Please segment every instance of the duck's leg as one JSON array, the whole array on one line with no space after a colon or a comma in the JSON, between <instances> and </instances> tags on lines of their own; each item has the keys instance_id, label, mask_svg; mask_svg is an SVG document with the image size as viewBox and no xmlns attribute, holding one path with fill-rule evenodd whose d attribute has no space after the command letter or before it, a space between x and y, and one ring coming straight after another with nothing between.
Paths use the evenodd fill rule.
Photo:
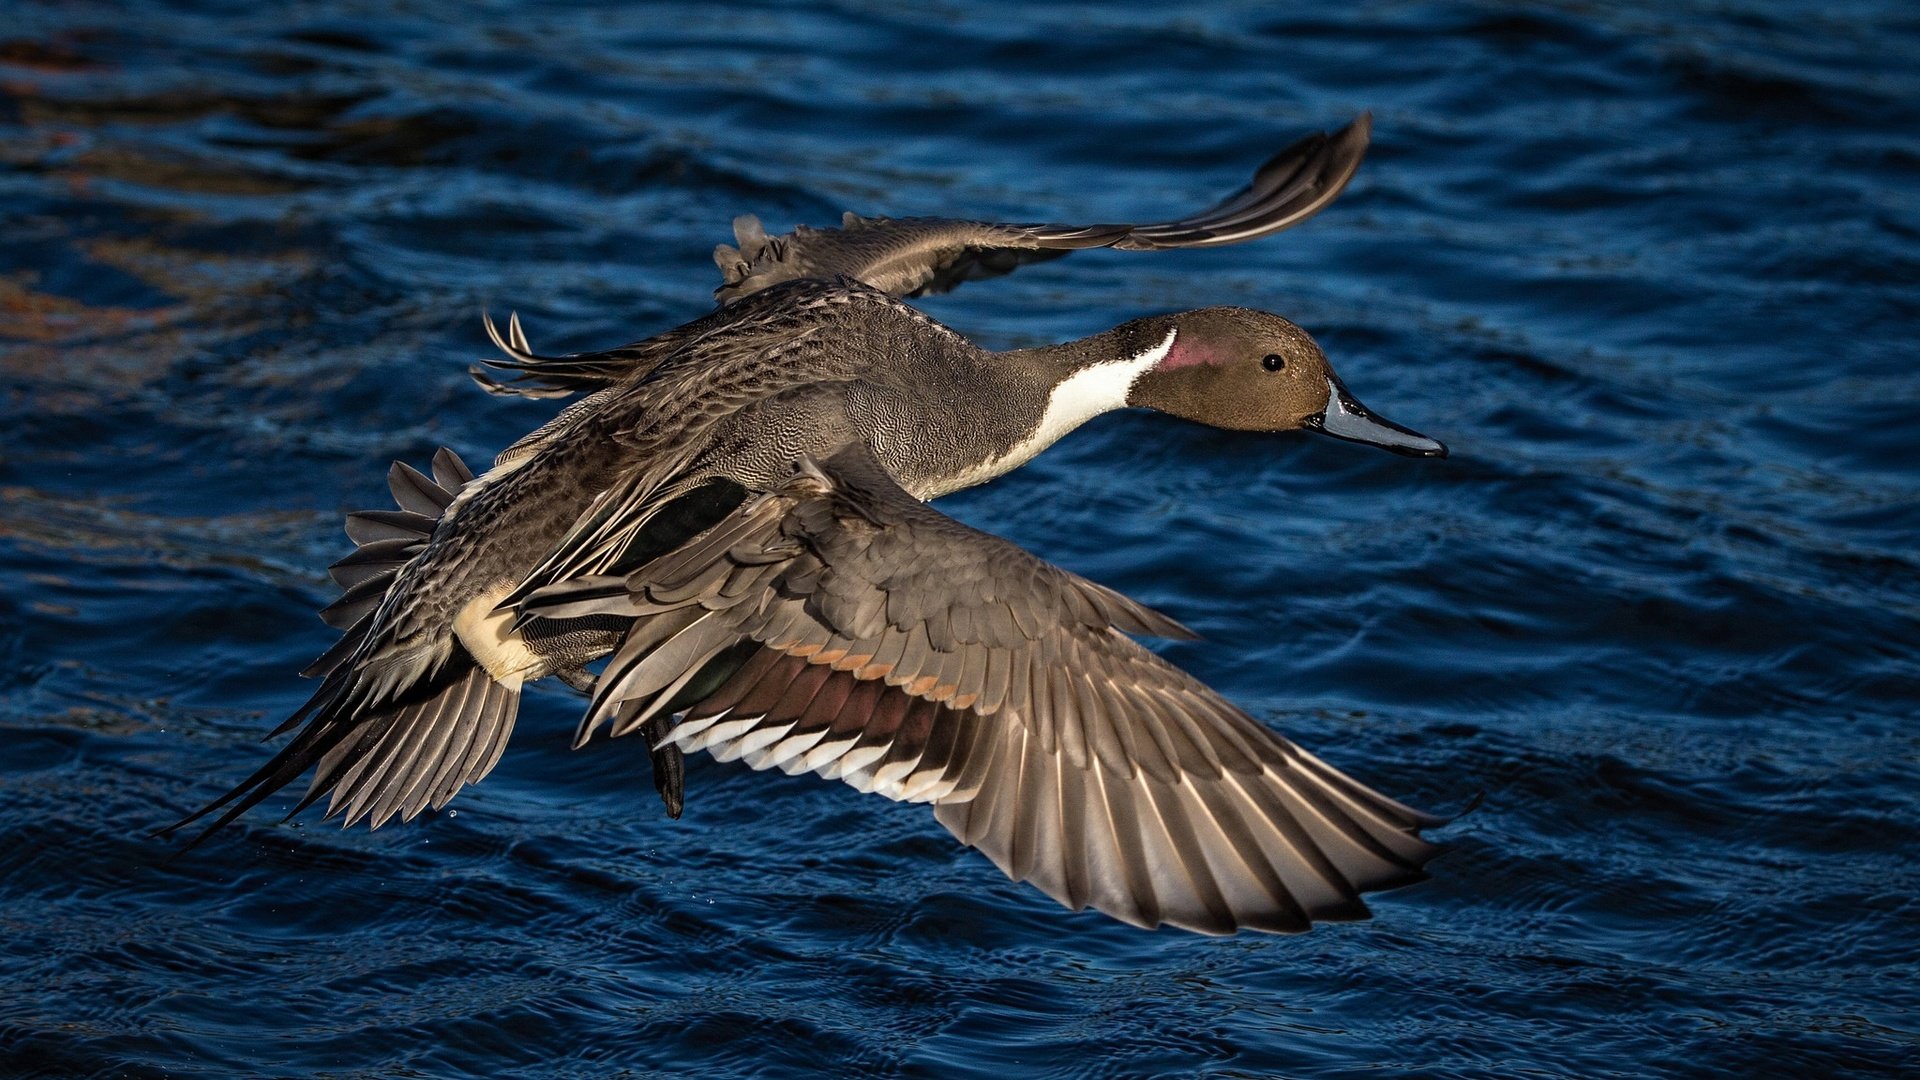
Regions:
<instances>
[{"instance_id":1,"label":"duck's leg","mask_svg":"<svg viewBox=\"0 0 1920 1080\"><path fill-rule=\"evenodd\" d=\"M671 717L659 714L643 724L639 732L649 745L654 784L670 818L677 819L681 816L684 804L684 756L677 745L656 746L666 735L673 722Z\"/></svg>"},{"instance_id":2,"label":"duck's leg","mask_svg":"<svg viewBox=\"0 0 1920 1080\"><path fill-rule=\"evenodd\" d=\"M678 745L661 745L683 711L712 694L734 674L749 655L761 647L756 642L744 641L711 659L674 698L640 726L638 730L649 746L655 786L670 817L676 820L681 816L684 804L684 754Z\"/></svg>"},{"instance_id":3,"label":"duck's leg","mask_svg":"<svg viewBox=\"0 0 1920 1080\"><path fill-rule=\"evenodd\" d=\"M654 748L666 734L672 723L670 716L660 715L643 724L638 732L648 745L654 785L670 818L679 819L684 806L684 755L678 746L670 745ZM582 666L558 669L552 673L570 688L591 697L597 676Z\"/></svg>"}]
</instances>

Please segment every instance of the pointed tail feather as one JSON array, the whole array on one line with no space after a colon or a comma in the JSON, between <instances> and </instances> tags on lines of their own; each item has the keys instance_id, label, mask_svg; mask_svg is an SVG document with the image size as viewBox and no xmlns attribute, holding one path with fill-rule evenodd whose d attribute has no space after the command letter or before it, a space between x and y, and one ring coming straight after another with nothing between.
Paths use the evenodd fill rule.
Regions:
<instances>
[{"instance_id":1,"label":"pointed tail feather","mask_svg":"<svg viewBox=\"0 0 1920 1080\"><path fill-rule=\"evenodd\" d=\"M318 764L313 785L295 813L329 792L336 796L328 814L347 810L350 823L369 816L376 825L398 812L410 818L427 805L442 805L461 785L479 780L497 758L517 711L518 693L496 684L456 644L443 661L386 664L374 673L364 655L382 603L400 572L426 547L441 515L474 476L457 455L443 448L434 456L431 475L397 462L389 474L389 485L399 509L348 514L347 531L358 547L332 566L332 575L346 592L320 614L331 625L346 628L341 639L301 674L326 680L315 694L267 737L272 738L306 725L290 743L231 791L154 835L167 836L217 811L223 811L182 850L189 849Z\"/></svg>"},{"instance_id":2,"label":"pointed tail feather","mask_svg":"<svg viewBox=\"0 0 1920 1080\"><path fill-rule=\"evenodd\" d=\"M331 676L299 714L312 715L306 727L275 756L226 794L155 834L164 838L218 810L225 810L186 845L187 851L312 768L315 772L307 793L288 815L289 819L324 797L331 796L326 817L344 815L347 827L366 819L374 829L396 814L408 821L428 806L441 807L463 786L480 781L494 767L513 727L520 693L502 686L456 647L456 655L434 676L396 701L370 710L357 706L346 675Z\"/></svg>"}]
</instances>

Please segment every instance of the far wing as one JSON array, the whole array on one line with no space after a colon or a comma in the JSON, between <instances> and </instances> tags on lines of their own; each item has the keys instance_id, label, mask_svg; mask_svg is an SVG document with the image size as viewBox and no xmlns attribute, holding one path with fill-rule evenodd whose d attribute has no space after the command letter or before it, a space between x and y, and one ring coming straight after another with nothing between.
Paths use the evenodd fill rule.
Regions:
<instances>
[{"instance_id":1,"label":"far wing","mask_svg":"<svg viewBox=\"0 0 1920 1080\"><path fill-rule=\"evenodd\" d=\"M1305 930L1314 919L1364 918L1360 892L1417 881L1435 849L1417 834L1438 820L1377 794L1288 742L1125 635L1186 636L1172 620L923 506L897 487L862 446L850 446L819 463L804 459L792 480L630 573L589 576L550 584L524 599L522 619L610 616L635 620L599 679L579 739L604 723L622 735L684 710L664 742L791 773L809 771L899 800L933 802L940 822L1015 878L1030 881L1070 908L1093 907L1140 926L1168 923L1204 932Z\"/></svg>"},{"instance_id":2,"label":"far wing","mask_svg":"<svg viewBox=\"0 0 1920 1080\"><path fill-rule=\"evenodd\" d=\"M963 282L1006 274L1019 266L1094 247L1139 250L1217 246L1255 239L1296 225L1335 200L1355 173L1368 145L1370 120L1365 114L1335 134L1312 134L1264 163L1244 189L1206 211L1173 221L1141 225L1004 224L937 218L865 218L849 213L837 229L798 228L785 236L767 237L757 218L747 215L735 220L737 247L720 245L714 254L725 279L714 295L723 306L789 281L853 279L895 296L909 297L952 289ZM506 358L484 360L469 369L475 380L492 394L560 398L642 379L668 358L684 352L718 324L716 313L670 332L609 350L559 355L535 354L514 316L503 331L487 320L486 331ZM522 455L573 418L564 413L560 419L507 451L507 457Z\"/></svg>"},{"instance_id":3,"label":"far wing","mask_svg":"<svg viewBox=\"0 0 1920 1080\"><path fill-rule=\"evenodd\" d=\"M797 228L790 234L769 238L756 217L745 215L734 222L737 246L719 245L714 254L724 279L714 296L723 305L782 281L808 277L850 276L895 295L908 297L949 290L964 282L1002 275L1021 265L1095 247L1140 250L1220 246L1260 238L1300 223L1333 201L1354 175L1367 148L1371 119L1365 114L1334 134L1314 134L1290 146L1260 167L1247 187L1208 210L1172 221L1138 225L1003 224L921 217L893 219L846 214L840 229Z\"/></svg>"}]
</instances>

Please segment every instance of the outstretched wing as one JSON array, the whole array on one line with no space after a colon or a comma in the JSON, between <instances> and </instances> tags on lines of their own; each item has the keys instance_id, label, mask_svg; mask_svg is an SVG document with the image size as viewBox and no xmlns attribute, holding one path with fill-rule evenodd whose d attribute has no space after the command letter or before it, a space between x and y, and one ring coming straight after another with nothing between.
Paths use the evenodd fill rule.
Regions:
<instances>
[{"instance_id":1,"label":"outstretched wing","mask_svg":"<svg viewBox=\"0 0 1920 1080\"><path fill-rule=\"evenodd\" d=\"M1002 224L920 217L893 219L846 214L840 229L797 228L790 234L769 238L757 218L749 214L734 220L737 246L718 245L714 255L724 279L714 296L724 305L777 283L794 278L848 276L900 297L950 290L963 282L1002 275L1021 265L1095 247L1141 250L1217 246L1247 241L1289 228L1318 212L1337 197L1358 169L1369 139L1370 119L1365 114L1335 133L1312 135L1290 146L1260 167L1247 187L1212 208L1177 220L1145 225Z\"/></svg>"},{"instance_id":2,"label":"outstretched wing","mask_svg":"<svg viewBox=\"0 0 1920 1080\"><path fill-rule=\"evenodd\" d=\"M1142 927L1168 923L1208 933L1305 930L1313 920L1365 918L1360 892L1414 882L1435 850L1417 832L1440 821L1373 792L1277 735L1125 635L1188 636L1173 620L931 510L900 489L862 446L852 445L819 463L804 459L789 483L747 502L698 535L628 573L580 577L545 586L521 602L522 620L608 616L635 621L598 680L579 738L608 723L618 736L684 710L664 742L791 773L809 771L899 800L935 803L937 820L1002 868L1076 910L1087 905Z\"/></svg>"},{"instance_id":3,"label":"outstretched wing","mask_svg":"<svg viewBox=\"0 0 1920 1080\"><path fill-rule=\"evenodd\" d=\"M725 279L714 295L725 306L790 280L850 279L903 298L948 290L965 281L998 276L1023 265L1098 246L1134 250L1216 246L1254 239L1296 225L1335 200L1355 173L1367 147L1371 121L1364 115L1336 133L1311 135L1284 150L1259 168L1248 186L1209 210L1174 221L1143 225L1002 224L934 218L865 218L848 213L839 229L798 228L791 234L768 238L755 216L735 219L737 248L721 244L714 254ZM488 319L486 330L505 358L483 360L469 371L489 393L544 398L590 392L642 378L720 324L716 313L667 333L606 351L553 355L534 353L515 316L503 331ZM577 406L506 453L505 458L526 451L572 421Z\"/></svg>"}]
</instances>

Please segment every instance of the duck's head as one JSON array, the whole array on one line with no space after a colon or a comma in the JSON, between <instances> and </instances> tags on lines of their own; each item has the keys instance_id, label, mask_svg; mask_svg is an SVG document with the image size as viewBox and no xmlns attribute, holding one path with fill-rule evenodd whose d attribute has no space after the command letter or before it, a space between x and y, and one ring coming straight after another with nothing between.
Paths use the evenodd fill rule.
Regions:
<instances>
[{"instance_id":1,"label":"duck's head","mask_svg":"<svg viewBox=\"0 0 1920 1080\"><path fill-rule=\"evenodd\" d=\"M1377 416L1353 399L1312 337L1287 319L1269 313L1239 308L1209 308L1171 316L1163 354L1134 380L1128 392L1127 405L1152 409L1219 428L1248 431L1310 430L1414 457L1445 457L1446 445Z\"/></svg>"}]
</instances>

